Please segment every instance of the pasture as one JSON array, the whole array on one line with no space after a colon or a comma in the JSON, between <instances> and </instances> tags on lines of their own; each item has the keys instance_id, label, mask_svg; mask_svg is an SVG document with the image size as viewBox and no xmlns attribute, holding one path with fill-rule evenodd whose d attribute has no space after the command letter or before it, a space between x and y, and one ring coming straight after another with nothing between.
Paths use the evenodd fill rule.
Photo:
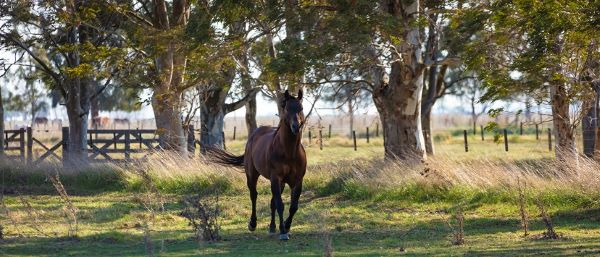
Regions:
<instances>
[{"instance_id":1,"label":"pasture","mask_svg":"<svg viewBox=\"0 0 600 257\"><path fill-rule=\"evenodd\" d=\"M511 150L505 153L503 143L482 142L470 134L470 152L464 152L463 137L446 133L437 137L437 155L423 164L385 163L379 159L383 151L381 138L372 139L368 145L363 138L358 140L358 151L354 151L351 138L336 136L325 140L323 150L314 142L306 147L309 163L304 190L289 242L282 242L268 235L270 189L267 180L259 179L258 214L258 228L254 233L247 230L250 205L244 174L238 170L211 165L200 159L182 161L179 157L158 154L146 162L123 164L98 164L84 170L66 170L54 164L32 167L8 163L2 165L3 203L0 218L2 237L0 252L2 256L310 256L321 256L330 253L336 256L535 256L542 254L552 256L592 256L600 254L600 193L598 165L588 160L581 160L576 174L561 171L544 141L536 141L533 135L511 136ZM183 200L185 196L198 194L217 207L221 240L214 242L196 241L192 228L181 214L185 207ZM538 202L543 207L561 238L557 239L544 239L546 229ZM60 179L68 195L59 193L48 178L60 172ZM228 149L235 153L242 153L245 140L228 141ZM525 237L522 227L522 210L528 215L529 234ZM453 245L454 234L464 230L464 245ZM284 201L289 208L289 187L284 193Z\"/></svg>"}]
</instances>

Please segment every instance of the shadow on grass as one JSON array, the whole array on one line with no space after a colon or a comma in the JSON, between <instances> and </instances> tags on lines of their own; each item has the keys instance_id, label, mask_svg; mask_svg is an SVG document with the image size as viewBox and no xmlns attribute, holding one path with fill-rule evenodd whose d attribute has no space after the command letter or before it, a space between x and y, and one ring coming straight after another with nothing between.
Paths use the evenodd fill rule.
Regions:
<instances>
[{"instance_id":1,"label":"shadow on grass","mask_svg":"<svg viewBox=\"0 0 600 257\"><path fill-rule=\"evenodd\" d=\"M441 225L420 223L410 229L402 229L332 232L334 255L361 256L440 256L455 255L478 256L533 256L541 254L548 256L566 256L595 255L600 253L600 237L574 240L559 240L555 241L523 239L517 243L493 242L485 245L468 243L475 235L467 228L467 244L463 246L450 246L446 231L431 229ZM152 232L152 248L155 255L163 256L323 256L323 235L319 232L292 232L290 241L282 242L264 233L251 233L244 231L223 231L223 241L213 243L199 242L189 239L191 231L175 230L176 231ZM143 237L138 233L108 232L77 238L23 238L0 242L0 254L7 256L15 255L22 256L148 256Z\"/></svg>"}]
</instances>

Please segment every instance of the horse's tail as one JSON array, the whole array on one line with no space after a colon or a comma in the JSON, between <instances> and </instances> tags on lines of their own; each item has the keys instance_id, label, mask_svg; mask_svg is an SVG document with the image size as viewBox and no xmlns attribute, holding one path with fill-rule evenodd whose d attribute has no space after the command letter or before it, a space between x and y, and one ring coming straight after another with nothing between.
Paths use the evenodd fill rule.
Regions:
<instances>
[{"instance_id":1,"label":"horse's tail","mask_svg":"<svg viewBox=\"0 0 600 257\"><path fill-rule=\"evenodd\" d=\"M244 155L238 156L232 154L224 150L214 147L208 147L206 150L207 155L209 159L219 164L230 166L239 167L243 167L244 165Z\"/></svg>"}]
</instances>

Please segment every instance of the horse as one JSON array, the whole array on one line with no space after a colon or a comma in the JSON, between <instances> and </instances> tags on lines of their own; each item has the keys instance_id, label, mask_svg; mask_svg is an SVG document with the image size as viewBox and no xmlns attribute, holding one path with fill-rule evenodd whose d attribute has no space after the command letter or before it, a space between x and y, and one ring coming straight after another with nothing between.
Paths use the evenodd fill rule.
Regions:
<instances>
[{"instance_id":1,"label":"horse","mask_svg":"<svg viewBox=\"0 0 600 257\"><path fill-rule=\"evenodd\" d=\"M39 126L44 125L46 128L48 123L48 118L44 117L35 117L34 119L34 123L37 127L41 127Z\"/></svg>"},{"instance_id":2,"label":"horse","mask_svg":"<svg viewBox=\"0 0 600 257\"><path fill-rule=\"evenodd\" d=\"M305 118L301 101L303 94L301 89L296 97L291 96L287 89L280 103L283 109L278 127L262 126L256 129L250 136L247 141L244 155L237 156L216 148L209 149L208 154L215 162L226 165L244 167L246 178L251 200L252 210L248 226L249 231L255 231L257 224L256 210L257 188L258 177L262 176L270 181L272 197L270 206L271 210L271 221L269 227L269 233L273 235L277 233L275 222L275 210L279 219L279 240L289 240L289 234L293 218L298 209L299 198L302 192L302 184L307 165L306 153L301 143L302 132L305 122ZM281 195L286 183L291 189L291 199L288 219L283 220L284 206Z\"/></svg>"}]
</instances>

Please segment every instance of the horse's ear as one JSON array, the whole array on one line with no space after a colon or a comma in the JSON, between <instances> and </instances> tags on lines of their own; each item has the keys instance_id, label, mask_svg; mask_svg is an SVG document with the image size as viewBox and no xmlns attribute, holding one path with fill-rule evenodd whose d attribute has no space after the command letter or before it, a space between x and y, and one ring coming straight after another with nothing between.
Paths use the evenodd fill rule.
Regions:
<instances>
[{"instance_id":1,"label":"horse's ear","mask_svg":"<svg viewBox=\"0 0 600 257\"><path fill-rule=\"evenodd\" d=\"M289 92L289 90L286 90L284 94L284 99L286 100L290 98L291 98L291 96Z\"/></svg>"},{"instance_id":2,"label":"horse's ear","mask_svg":"<svg viewBox=\"0 0 600 257\"><path fill-rule=\"evenodd\" d=\"M300 100L298 101L302 100L303 94L303 93L302 89L299 89L297 97L297 100Z\"/></svg>"},{"instance_id":3,"label":"horse's ear","mask_svg":"<svg viewBox=\"0 0 600 257\"><path fill-rule=\"evenodd\" d=\"M281 102L280 104L282 108L285 108L286 103L289 98L291 97L288 90L286 90L282 99L281 98Z\"/></svg>"}]
</instances>

